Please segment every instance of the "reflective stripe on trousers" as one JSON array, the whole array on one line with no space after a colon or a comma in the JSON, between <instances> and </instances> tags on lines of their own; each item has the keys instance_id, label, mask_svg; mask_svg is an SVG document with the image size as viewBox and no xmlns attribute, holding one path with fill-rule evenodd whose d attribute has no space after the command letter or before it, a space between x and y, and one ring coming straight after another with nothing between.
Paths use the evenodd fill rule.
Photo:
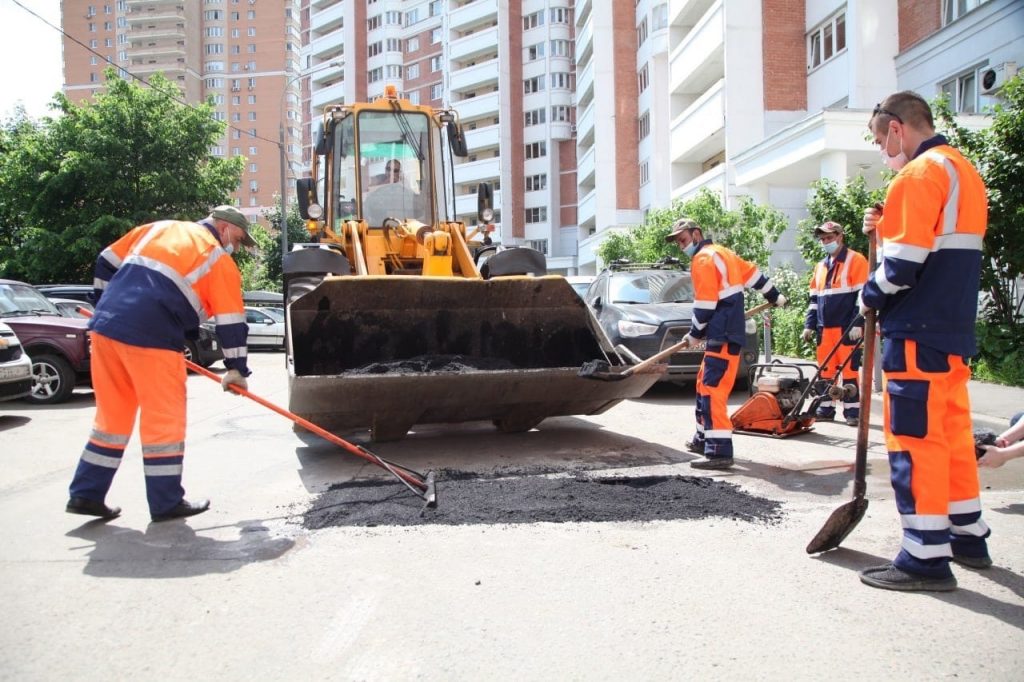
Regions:
<instances>
[{"instance_id":1,"label":"reflective stripe on trousers","mask_svg":"<svg viewBox=\"0 0 1024 682\"><path fill-rule=\"evenodd\" d=\"M698 435L703 434L705 445L705 456L709 458L733 457L732 431L733 427L728 411L727 401L734 385L738 369L741 347L737 344L710 345L705 352L703 360L697 376L696 395L696 416Z\"/></svg>"},{"instance_id":2,"label":"reflective stripe on trousers","mask_svg":"<svg viewBox=\"0 0 1024 682\"><path fill-rule=\"evenodd\" d=\"M894 562L901 569L915 573L940 577L950 575L949 558L953 553L970 556L987 556L986 539L990 532L981 517L978 476L967 388L970 371L960 356L948 355L910 340L887 339L883 352L882 365L885 376L884 425L893 488L903 527L901 551Z\"/></svg>"},{"instance_id":3,"label":"reflective stripe on trousers","mask_svg":"<svg viewBox=\"0 0 1024 682\"><path fill-rule=\"evenodd\" d=\"M838 367L854 352L854 345L840 345L828 363L824 363L825 358L841 339L844 330L838 327L823 327L821 335L821 340L817 347L817 363L822 367L821 380L830 384L836 376ZM855 357L847 363L842 372L843 384L852 384L858 387L857 393L843 400L843 414L845 418L859 418L859 376L858 371L860 367L861 353L858 347ZM819 402L817 410L818 416L832 418L835 414L833 399L827 397Z\"/></svg>"},{"instance_id":4,"label":"reflective stripe on trousers","mask_svg":"<svg viewBox=\"0 0 1024 682\"><path fill-rule=\"evenodd\" d=\"M176 506L183 499L181 476L186 423L185 367L183 354L175 351L131 346L92 332L91 374L96 404L96 413L93 430L81 456L69 495L99 501L105 499L134 427L136 414L140 413L140 433L148 502L151 514L162 514Z\"/></svg>"}]
</instances>

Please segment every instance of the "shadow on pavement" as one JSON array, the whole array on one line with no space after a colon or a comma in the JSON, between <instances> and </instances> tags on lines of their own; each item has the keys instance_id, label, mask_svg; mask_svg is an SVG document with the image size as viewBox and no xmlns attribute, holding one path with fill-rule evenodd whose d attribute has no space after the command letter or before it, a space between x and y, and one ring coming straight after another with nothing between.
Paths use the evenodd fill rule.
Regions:
<instances>
[{"instance_id":1,"label":"shadow on pavement","mask_svg":"<svg viewBox=\"0 0 1024 682\"><path fill-rule=\"evenodd\" d=\"M1024 629L1024 606L1005 602L969 589L961 587L952 592L926 592L916 593L925 596L930 596L944 602L967 609L984 616L991 616L1020 629ZM815 559L854 571L859 571L869 567L888 563L887 559L863 552L842 548L817 555ZM1011 571L998 567L983 570L971 571L1009 590L1018 596L1024 596L1024 578ZM958 572L970 570L957 566L953 570Z\"/></svg>"},{"instance_id":2,"label":"shadow on pavement","mask_svg":"<svg viewBox=\"0 0 1024 682\"><path fill-rule=\"evenodd\" d=\"M1009 514L1024 515L1024 503L1015 503L1002 507L996 508L992 508L992 511Z\"/></svg>"},{"instance_id":3,"label":"shadow on pavement","mask_svg":"<svg viewBox=\"0 0 1024 682\"><path fill-rule=\"evenodd\" d=\"M22 426L31 422L31 418L24 416L4 415L0 415L0 431L3 431L16 428Z\"/></svg>"},{"instance_id":4,"label":"shadow on pavement","mask_svg":"<svg viewBox=\"0 0 1024 682\"><path fill-rule=\"evenodd\" d=\"M88 560L83 572L87 575L98 577L141 578L176 578L232 572L250 563L277 559L294 546L294 540L281 537L272 537L263 522L255 520L237 522L239 537L235 540L219 540L200 535L183 520L150 524L144 532L94 519L70 531L66 535L95 543L90 547L75 547L75 551L88 548Z\"/></svg>"},{"instance_id":5,"label":"shadow on pavement","mask_svg":"<svg viewBox=\"0 0 1024 682\"><path fill-rule=\"evenodd\" d=\"M733 468L716 474L725 477L746 477L760 479L783 490L794 491L832 497L839 495L847 489L853 480L853 462L830 460L820 460L810 461L796 469L756 463L737 455L736 462ZM871 464L868 463L867 474L871 474Z\"/></svg>"}]
</instances>

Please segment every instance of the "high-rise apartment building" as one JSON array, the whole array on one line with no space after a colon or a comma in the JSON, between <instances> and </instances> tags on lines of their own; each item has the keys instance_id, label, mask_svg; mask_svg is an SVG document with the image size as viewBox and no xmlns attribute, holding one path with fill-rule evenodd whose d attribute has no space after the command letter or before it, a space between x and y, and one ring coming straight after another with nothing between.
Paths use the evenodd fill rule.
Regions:
<instances>
[{"instance_id":1,"label":"high-rise apartment building","mask_svg":"<svg viewBox=\"0 0 1024 682\"><path fill-rule=\"evenodd\" d=\"M576 210L575 80L573 3L569 0L526 0L512 3L495 0L309 0L309 31L306 66L311 69L328 60L344 60L343 71L334 78L311 76L310 106L315 121L326 104L372 100L383 94L385 85L393 85L412 103L456 109L466 131L469 157L457 160L454 172L457 215L472 225L475 221L477 183L492 183L501 243L533 246L547 254L551 271L573 271L578 233Z\"/></svg>"},{"instance_id":2,"label":"high-rise apartment building","mask_svg":"<svg viewBox=\"0 0 1024 682\"><path fill-rule=\"evenodd\" d=\"M300 52L302 37L298 0L263 2L248 0L62 0L62 30L89 47L85 48L67 37L63 40L65 94L74 101L89 97L103 87L103 70L110 64L120 69L123 77L147 78L158 71L181 88L184 102L197 103L212 98L216 117L228 125L224 138L210 151L216 156L245 156L246 164L241 183L234 195L235 202L252 220L261 218L263 211L275 205L281 188L279 141L283 136L288 167L292 170L302 159ZM289 194L294 194L294 182L287 182Z\"/></svg>"}]
</instances>

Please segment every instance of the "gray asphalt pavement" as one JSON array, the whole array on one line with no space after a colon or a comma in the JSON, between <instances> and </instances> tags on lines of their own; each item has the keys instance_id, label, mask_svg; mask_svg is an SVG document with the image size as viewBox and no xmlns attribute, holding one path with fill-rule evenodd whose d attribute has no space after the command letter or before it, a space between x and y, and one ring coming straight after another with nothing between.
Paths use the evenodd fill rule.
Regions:
<instances>
[{"instance_id":1,"label":"gray asphalt pavement","mask_svg":"<svg viewBox=\"0 0 1024 682\"><path fill-rule=\"evenodd\" d=\"M838 550L811 558L803 549L835 508L849 500L855 432L844 424L820 423L812 434L785 440L737 435L737 467L714 478L781 504L782 518L772 524L715 518L652 521L305 528L301 519L314 500L332 485L379 474L377 470L318 439L294 433L285 419L198 376L189 379L189 431L184 483L190 496L211 496L211 511L187 520L150 525L145 503L140 448L133 440L107 501L125 508L123 516L106 524L63 513L67 488L94 413L91 393L79 391L70 403L48 409L0 402L0 448L5 470L0 482L0 598L6 613L0 633L0 680L332 679L351 680L945 679L1020 680L1024 662L1024 460L981 473L995 567L983 572L954 568L961 587L953 593L901 594L861 586L855 571L890 559L898 549L899 523L892 496L878 408L871 417L867 516ZM556 418L525 434L499 434L488 424L419 428L404 441L366 447L415 468L488 472L506 467L596 470L622 476L694 474L682 444L692 433L693 390L659 386L644 398L620 404L601 416ZM998 425L1024 403L1022 390L971 384L976 420ZM286 375L280 353L258 353L250 390L278 404L287 405ZM439 482L439 504L445 504L444 480Z\"/></svg>"}]
</instances>

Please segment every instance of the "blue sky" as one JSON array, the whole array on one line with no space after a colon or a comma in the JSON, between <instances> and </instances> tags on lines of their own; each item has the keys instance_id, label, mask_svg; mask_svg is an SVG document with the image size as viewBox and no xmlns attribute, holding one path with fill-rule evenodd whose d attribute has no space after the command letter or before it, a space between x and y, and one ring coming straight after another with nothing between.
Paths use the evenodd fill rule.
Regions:
<instances>
[{"instance_id":1,"label":"blue sky","mask_svg":"<svg viewBox=\"0 0 1024 682\"><path fill-rule=\"evenodd\" d=\"M4 64L4 72L0 81L0 120L8 118L18 102L22 102L30 116L38 117L50 113L46 107L54 93L62 88L62 49L61 34L41 21L11 0L0 0L0 63ZM60 27L60 0L18 0L21 4L42 16L56 26Z\"/></svg>"}]
</instances>

